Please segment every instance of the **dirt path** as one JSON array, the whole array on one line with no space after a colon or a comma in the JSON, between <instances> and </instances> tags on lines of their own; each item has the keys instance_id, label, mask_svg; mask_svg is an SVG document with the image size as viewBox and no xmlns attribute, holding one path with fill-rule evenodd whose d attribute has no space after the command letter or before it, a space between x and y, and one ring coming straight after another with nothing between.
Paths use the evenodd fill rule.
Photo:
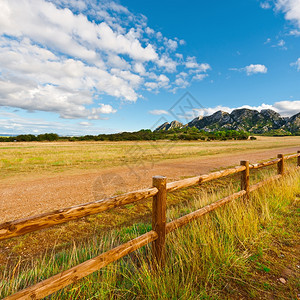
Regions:
<instances>
[{"instance_id":1,"label":"dirt path","mask_svg":"<svg viewBox=\"0 0 300 300\"><path fill-rule=\"evenodd\" d=\"M250 153L246 152L238 154L225 153L221 155L216 155L212 157L207 156L200 158L173 160L168 160L146 165L132 166L132 168L126 166L108 169L94 173L75 175L62 175L55 177L22 181L16 184L0 184L0 223L57 209L91 201L115 194L151 186L152 176L157 175L162 175L167 176L169 181L177 180L185 176L192 176L207 173L216 169L225 167L238 165L241 160L248 160L252 163L274 157L279 153L295 153L300 147L291 147Z\"/></svg>"}]
</instances>

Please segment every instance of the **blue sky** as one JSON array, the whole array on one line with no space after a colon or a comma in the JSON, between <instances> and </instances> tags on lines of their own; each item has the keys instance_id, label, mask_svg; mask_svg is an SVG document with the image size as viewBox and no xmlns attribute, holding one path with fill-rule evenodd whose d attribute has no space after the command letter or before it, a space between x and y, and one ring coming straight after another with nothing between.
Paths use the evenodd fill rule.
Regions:
<instances>
[{"instance_id":1,"label":"blue sky","mask_svg":"<svg viewBox=\"0 0 300 300\"><path fill-rule=\"evenodd\" d=\"M71 135L107 133L152 128L156 123L164 120L171 121L175 118L170 109L187 91L197 100L189 108L181 102L181 108L186 107L175 117L184 123L197 115L207 115L221 109L229 112L235 108L246 107L260 110L268 107L287 117L300 112L300 0L190 1L143 1L125 0L116 2L108 1L82 0L0 0L0 133L8 134L54 132Z\"/></svg>"}]
</instances>

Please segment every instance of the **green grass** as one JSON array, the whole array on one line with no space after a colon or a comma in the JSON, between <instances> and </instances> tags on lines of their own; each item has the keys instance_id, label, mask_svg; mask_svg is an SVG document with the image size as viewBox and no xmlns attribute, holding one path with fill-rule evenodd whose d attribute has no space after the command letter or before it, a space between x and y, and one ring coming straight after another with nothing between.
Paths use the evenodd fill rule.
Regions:
<instances>
[{"instance_id":1,"label":"green grass","mask_svg":"<svg viewBox=\"0 0 300 300\"><path fill-rule=\"evenodd\" d=\"M167 258L166 267L161 273L155 274L150 269L151 247L147 246L66 288L53 294L50 299L255 299L296 299L299 292L299 268L299 217L300 171L294 169L279 182L272 183L251 194L250 201L237 200L168 235L167 240ZM104 252L150 230L150 220L112 230L101 235L97 234L91 235L89 239L83 242L74 241L70 248L62 250L53 246L50 252L28 259L15 260L2 268L0 282L0 294L1 298L67 269ZM181 191L185 201L168 207L167 215L168 221L172 220L236 191L238 182L234 181L225 188L216 188L212 185L205 188ZM255 181L270 176L270 170L258 172ZM286 279L286 285L277 280L282 277ZM169 200L177 196L171 193Z\"/></svg>"}]
</instances>

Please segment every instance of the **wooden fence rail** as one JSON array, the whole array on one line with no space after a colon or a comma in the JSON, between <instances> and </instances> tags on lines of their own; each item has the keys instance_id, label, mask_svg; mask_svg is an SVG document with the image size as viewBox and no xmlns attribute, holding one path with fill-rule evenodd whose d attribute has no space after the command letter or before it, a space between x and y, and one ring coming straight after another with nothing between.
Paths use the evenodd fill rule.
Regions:
<instances>
[{"instance_id":1,"label":"wooden fence rail","mask_svg":"<svg viewBox=\"0 0 300 300\"><path fill-rule=\"evenodd\" d=\"M0 240L8 239L60 224L86 216L97 214L106 210L153 197L152 212L152 230L128 242L56 275L7 297L6 299L40 299L49 295L61 289L98 270L134 251L152 242L153 262L154 269L159 268L163 268L165 263L165 242L167 234L236 199L242 197L249 200L249 194L255 190L272 181L281 178L284 173L285 161L293 158L297 158L297 166L300 167L300 150L296 154L286 155L278 154L277 158L269 161L255 164L249 164L249 161L241 161L241 165L233 168L168 183L166 177L158 176L153 176L153 187L124 194L47 213L23 219L7 222L0 224ZM170 222L166 224L166 207L167 193L176 190L231 175L237 173L241 173L241 190L233 194ZM273 165L277 163L277 175L271 177L254 185L250 186L250 169L256 169Z\"/></svg>"}]
</instances>

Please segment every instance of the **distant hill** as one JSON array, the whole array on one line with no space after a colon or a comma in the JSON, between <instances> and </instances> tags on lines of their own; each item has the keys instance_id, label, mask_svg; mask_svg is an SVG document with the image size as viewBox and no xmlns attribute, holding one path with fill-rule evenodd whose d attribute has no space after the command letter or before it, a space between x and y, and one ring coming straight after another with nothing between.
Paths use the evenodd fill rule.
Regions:
<instances>
[{"instance_id":1,"label":"distant hill","mask_svg":"<svg viewBox=\"0 0 300 300\"><path fill-rule=\"evenodd\" d=\"M244 108L234 110L230 113L225 112L220 110L209 116L200 116L192 120L192 121L185 125L177 121L174 121L170 123L166 122L155 129L155 131L168 130L175 128L192 127L209 132L224 130L231 130L246 131L255 134L261 134L272 133L273 135L298 134L300 133L300 112L290 118L286 117L282 117L279 113L269 109L258 111Z\"/></svg>"}]
</instances>

